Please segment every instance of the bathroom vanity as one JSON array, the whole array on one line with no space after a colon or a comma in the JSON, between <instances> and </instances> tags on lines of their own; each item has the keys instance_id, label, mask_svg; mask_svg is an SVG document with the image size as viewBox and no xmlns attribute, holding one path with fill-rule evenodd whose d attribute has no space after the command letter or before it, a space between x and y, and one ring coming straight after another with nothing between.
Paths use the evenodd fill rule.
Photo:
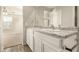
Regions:
<instances>
[{"instance_id":1,"label":"bathroom vanity","mask_svg":"<svg viewBox=\"0 0 79 59\"><path fill-rule=\"evenodd\" d=\"M34 28L28 28L27 31L27 43L34 53L35 52L70 52L77 51L77 33L79 33L75 30L64 30L54 29L54 30L49 28L49 29Z\"/></svg>"}]
</instances>

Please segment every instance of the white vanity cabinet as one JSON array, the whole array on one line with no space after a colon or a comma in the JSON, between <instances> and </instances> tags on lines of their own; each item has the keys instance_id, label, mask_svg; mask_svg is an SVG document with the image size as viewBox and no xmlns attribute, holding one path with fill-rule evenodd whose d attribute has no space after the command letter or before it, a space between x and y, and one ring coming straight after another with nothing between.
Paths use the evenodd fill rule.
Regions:
<instances>
[{"instance_id":1,"label":"white vanity cabinet","mask_svg":"<svg viewBox=\"0 0 79 59\"><path fill-rule=\"evenodd\" d=\"M77 42L76 41L76 36L77 32L75 31L64 31L66 30L58 31L54 30L56 31L52 30L54 31L46 31L42 29L36 28L28 28L27 31L27 43L29 47L30 47L33 52L72 52L77 51L77 47L73 48L75 49L71 49L75 46L76 46ZM64 35L64 33L65 33L65 34ZM69 49L70 49L70 50L69 51Z\"/></svg>"},{"instance_id":2,"label":"white vanity cabinet","mask_svg":"<svg viewBox=\"0 0 79 59\"><path fill-rule=\"evenodd\" d=\"M63 31L56 32L55 30L54 32L47 32L47 31L34 31L34 50L35 52L74 52L74 51L77 51L77 47L76 44L78 43L76 42L76 32L73 31L73 32L72 31L65 31L63 32ZM63 34L64 32L65 34ZM66 32L66 33L65 33ZM72 34L71 34L72 33ZM61 34L62 34L62 35ZM65 36L64 36L65 35ZM76 46L76 47L75 46ZM73 48L73 49L72 48Z\"/></svg>"},{"instance_id":3,"label":"white vanity cabinet","mask_svg":"<svg viewBox=\"0 0 79 59\"><path fill-rule=\"evenodd\" d=\"M61 41L57 38L54 38L50 36L46 35L42 33L36 32L34 32L34 51L37 52L57 52L62 51L61 47L60 46L60 42L58 41Z\"/></svg>"},{"instance_id":4,"label":"white vanity cabinet","mask_svg":"<svg viewBox=\"0 0 79 59\"><path fill-rule=\"evenodd\" d=\"M26 40L26 41L28 45L31 49L33 52L33 29L32 28L28 28L26 32L27 33Z\"/></svg>"}]
</instances>

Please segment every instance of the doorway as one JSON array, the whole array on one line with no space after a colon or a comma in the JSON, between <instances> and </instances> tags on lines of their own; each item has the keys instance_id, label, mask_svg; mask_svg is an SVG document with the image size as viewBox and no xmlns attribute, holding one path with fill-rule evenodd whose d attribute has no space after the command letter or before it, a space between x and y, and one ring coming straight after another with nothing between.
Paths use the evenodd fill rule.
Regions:
<instances>
[{"instance_id":1,"label":"doorway","mask_svg":"<svg viewBox=\"0 0 79 59\"><path fill-rule=\"evenodd\" d=\"M2 41L3 49L14 46L19 45L21 45L23 41L23 17L22 10L22 6L5 6L1 7L3 8L2 16L3 22L2 20L3 24L2 22L3 30L3 40Z\"/></svg>"}]
</instances>

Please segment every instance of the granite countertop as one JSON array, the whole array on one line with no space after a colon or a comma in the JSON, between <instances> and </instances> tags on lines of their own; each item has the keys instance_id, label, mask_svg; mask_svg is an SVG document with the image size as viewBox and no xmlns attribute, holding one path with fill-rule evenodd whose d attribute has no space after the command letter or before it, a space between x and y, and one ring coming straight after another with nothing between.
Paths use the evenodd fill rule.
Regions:
<instances>
[{"instance_id":1,"label":"granite countertop","mask_svg":"<svg viewBox=\"0 0 79 59\"><path fill-rule=\"evenodd\" d=\"M37 30L38 32L52 36L54 36L60 38L66 38L73 35L79 33L76 31L72 31L68 30L70 31L66 30Z\"/></svg>"}]
</instances>

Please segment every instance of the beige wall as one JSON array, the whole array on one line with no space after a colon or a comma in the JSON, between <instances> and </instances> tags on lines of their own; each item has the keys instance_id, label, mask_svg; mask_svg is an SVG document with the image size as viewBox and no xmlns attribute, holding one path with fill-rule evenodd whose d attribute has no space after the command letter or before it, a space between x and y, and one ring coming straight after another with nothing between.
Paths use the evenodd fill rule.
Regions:
<instances>
[{"instance_id":1,"label":"beige wall","mask_svg":"<svg viewBox=\"0 0 79 59\"><path fill-rule=\"evenodd\" d=\"M23 18L24 22L23 20L24 25L24 43L26 40L25 36L26 38L26 28L25 27L30 26L44 26L44 24L42 23L44 23L43 19L44 13L44 9L41 7L28 6L24 6L23 9Z\"/></svg>"},{"instance_id":2,"label":"beige wall","mask_svg":"<svg viewBox=\"0 0 79 59\"><path fill-rule=\"evenodd\" d=\"M21 15L14 15L13 20L13 25L12 29L16 32L18 33L22 33L23 31L23 20Z\"/></svg>"},{"instance_id":3,"label":"beige wall","mask_svg":"<svg viewBox=\"0 0 79 59\"><path fill-rule=\"evenodd\" d=\"M44 9L41 7L35 7L31 6L33 7L29 6L30 7L26 6L24 7L23 8L23 18L25 22L25 25L28 26L43 26L44 24L43 25L44 20L43 22L44 13Z\"/></svg>"},{"instance_id":4,"label":"beige wall","mask_svg":"<svg viewBox=\"0 0 79 59\"><path fill-rule=\"evenodd\" d=\"M20 39L18 40L22 40L19 42L22 43L21 41L23 40L23 20L22 15L14 15L13 20L13 28L12 26L13 29L11 30L15 31L13 32L18 34Z\"/></svg>"},{"instance_id":5,"label":"beige wall","mask_svg":"<svg viewBox=\"0 0 79 59\"><path fill-rule=\"evenodd\" d=\"M24 6L23 9L23 45L27 44L26 43L26 23L30 24L29 23L25 21L29 21L27 20L29 16L32 12L33 11L33 7L29 6L31 7L27 6L28 7Z\"/></svg>"},{"instance_id":6,"label":"beige wall","mask_svg":"<svg viewBox=\"0 0 79 59\"><path fill-rule=\"evenodd\" d=\"M1 6L0 8L0 52L1 50Z\"/></svg>"}]
</instances>

